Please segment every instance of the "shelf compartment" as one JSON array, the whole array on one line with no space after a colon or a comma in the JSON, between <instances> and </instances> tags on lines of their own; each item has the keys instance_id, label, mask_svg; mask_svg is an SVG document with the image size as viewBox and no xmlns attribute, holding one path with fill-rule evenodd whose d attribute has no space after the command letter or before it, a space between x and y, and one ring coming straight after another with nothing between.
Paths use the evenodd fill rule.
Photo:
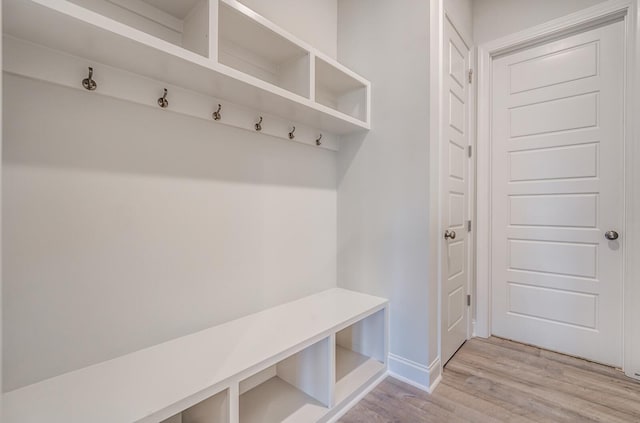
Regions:
<instances>
[{"instance_id":1,"label":"shelf compartment","mask_svg":"<svg viewBox=\"0 0 640 423\"><path fill-rule=\"evenodd\" d=\"M148 34L206 57L210 56L210 2L215 0L183 0L174 2L163 0L69 0L70 2Z\"/></svg>"},{"instance_id":2,"label":"shelf compartment","mask_svg":"<svg viewBox=\"0 0 640 423\"><path fill-rule=\"evenodd\" d=\"M331 351L330 338L326 338L240 382L239 390L240 394L240 423L310 422L317 421L328 412L331 401L331 380L330 359Z\"/></svg>"},{"instance_id":3,"label":"shelf compartment","mask_svg":"<svg viewBox=\"0 0 640 423\"><path fill-rule=\"evenodd\" d=\"M266 26L266 20L242 5L232 0L219 2L219 13L218 62L222 64L306 98L310 98L310 52L278 33L273 29Z\"/></svg>"},{"instance_id":4,"label":"shelf compartment","mask_svg":"<svg viewBox=\"0 0 640 423\"><path fill-rule=\"evenodd\" d=\"M162 423L229 423L229 390L227 389L212 396L161 422Z\"/></svg>"},{"instance_id":5,"label":"shelf compartment","mask_svg":"<svg viewBox=\"0 0 640 423\"><path fill-rule=\"evenodd\" d=\"M368 98L369 84L344 69L321 58L316 56L315 61L315 98L316 102L364 122L368 121Z\"/></svg>"},{"instance_id":6,"label":"shelf compartment","mask_svg":"<svg viewBox=\"0 0 640 423\"><path fill-rule=\"evenodd\" d=\"M385 310L383 309L365 318L342 330L336 334L335 387L335 403L338 404L349 399L362 388L385 372L385 337L386 327Z\"/></svg>"}]
</instances>

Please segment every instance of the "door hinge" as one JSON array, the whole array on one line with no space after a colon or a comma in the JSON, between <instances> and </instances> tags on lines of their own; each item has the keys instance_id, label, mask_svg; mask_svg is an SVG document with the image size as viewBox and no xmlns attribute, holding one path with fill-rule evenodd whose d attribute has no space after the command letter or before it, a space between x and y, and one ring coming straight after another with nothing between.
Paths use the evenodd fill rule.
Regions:
<instances>
[{"instance_id":1,"label":"door hinge","mask_svg":"<svg viewBox=\"0 0 640 423\"><path fill-rule=\"evenodd\" d=\"M467 228L468 232L471 232L472 228L472 222L473 221L469 220L467 222Z\"/></svg>"},{"instance_id":2,"label":"door hinge","mask_svg":"<svg viewBox=\"0 0 640 423\"><path fill-rule=\"evenodd\" d=\"M471 306L471 295L467 295L467 306Z\"/></svg>"},{"instance_id":3,"label":"door hinge","mask_svg":"<svg viewBox=\"0 0 640 423\"><path fill-rule=\"evenodd\" d=\"M469 69L468 74L468 82L471 84L473 80L473 69Z\"/></svg>"},{"instance_id":4,"label":"door hinge","mask_svg":"<svg viewBox=\"0 0 640 423\"><path fill-rule=\"evenodd\" d=\"M467 149L468 151L468 157L470 158L472 157L473 149L471 145L469 145Z\"/></svg>"}]
</instances>

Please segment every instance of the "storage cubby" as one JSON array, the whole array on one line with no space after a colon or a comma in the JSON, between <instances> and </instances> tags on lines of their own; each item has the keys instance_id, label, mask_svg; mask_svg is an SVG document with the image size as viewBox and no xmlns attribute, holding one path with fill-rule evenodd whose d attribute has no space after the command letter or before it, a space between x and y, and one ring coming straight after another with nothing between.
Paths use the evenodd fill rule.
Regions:
<instances>
[{"instance_id":1,"label":"storage cubby","mask_svg":"<svg viewBox=\"0 0 640 423\"><path fill-rule=\"evenodd\" d=\"M225 390L216 394L161 422L162 423L229 423L229 391Z\"/></svg>"},{"instance_id":2,"label":"storage cubby","mask_svg":"<svg viewBox=\"0 0 640 423\"><path fill-rule=\"evenodd\" d=\"M286 421L307 422L313 422L318 420L327 412L331 402L330 357L331 351L330 338L326 338L258 373L251 377L240 382L240 423L273 423Z\"/></svg>"},{"instance_id":3,"label":"storage cubby","mask_svg":"<svg viewBox=\"0 0 640 423\"><path fill-rule=\"evenodd\" d=\"M309 99L310 93L310 53L274 30L266 26L261 18L242 5L232 0L222 0L219 4L218 62L232 68Z\"/></svg>"},{"instance_id":4,"label":"storage cubby","mask_svg":"<svg viewBox=\"0 0 640 423\"><path fill-rule=\"evenodd\" d=\"M386 329L385 310L381 310L336 333L335 383L335 398L337 405L365 386L385 371L385 333Z\"/></svg>"},{"instance_id":5,"label":"storage cubby","mask_svg":"<svg viewBox=\"0 0 640 423\"><path fill-rule=\"evenodd\" d=\"M315 72L316 76L315 83L316 102L364 122L367 120L367 84L352 76L330 63L316 56L315 61Z\"/></svg>"},{"instance_id":6,"label":"storage cubby","mask_svg":"<svg viewBox=\"0 0 640 423\"><path fill-rule=\"evenodd\" d=\"M210 45L210 1L218 0L182 0L178 1L164 0L70 0L71 2L119 22L203 56L209 57Z\"/></svg>"}]
</instances>

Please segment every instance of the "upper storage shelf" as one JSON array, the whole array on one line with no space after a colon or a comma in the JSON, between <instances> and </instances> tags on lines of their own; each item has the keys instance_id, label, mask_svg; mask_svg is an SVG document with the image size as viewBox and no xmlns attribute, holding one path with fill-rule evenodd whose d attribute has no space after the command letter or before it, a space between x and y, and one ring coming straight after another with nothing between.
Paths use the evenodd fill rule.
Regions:
<instances>
[{"instance_id":1,"label":"upper storage shelf","mask_svg":"<svg viewBox=\"0 0 640 423\"><path fill-rule=\"evenodd\" d=\"M369 83L345 68L342 68L319 57L315 57L315 64L316 80L315 78L316 101L335 110L353 117L362 121L368 121L367 111L368 112L367 104Z\"/></svg>"},{"instance_id":2,"label":"upper storage shelf","mask_svg":"<svg viewBox=\"0 0 640 423\"><path fill-rule=\"evenodd\" d=\"M337 135L370 129L369 112L370 83L234 0L3 0L3 26L5 34L85 59L190 90L238 105Z\"/></svg>"},{"instance_id":3,"label":"upper storage shelf","mask_svg":"<svg viewBox=\"0 0 640 423\"><path fill-rule=\"evenodd\" d=\"M209 0L183 0L179 1L165 0L69 0L71 2L166 41L206 57L210 57L210 17Z\"/></svg>"},{"instance_id":4,"label":"upper storage shelf","mask_svg":"<svg viewBox=\"0 0 640 423\"><path fill-rule=\"evenodd\" d=\"M232 5L221 1L219 8L219 15L218 62L304 97L310 99L310 52L264 25L251 16L250 10L240 4Z\"/></svg>"}]
</instances>

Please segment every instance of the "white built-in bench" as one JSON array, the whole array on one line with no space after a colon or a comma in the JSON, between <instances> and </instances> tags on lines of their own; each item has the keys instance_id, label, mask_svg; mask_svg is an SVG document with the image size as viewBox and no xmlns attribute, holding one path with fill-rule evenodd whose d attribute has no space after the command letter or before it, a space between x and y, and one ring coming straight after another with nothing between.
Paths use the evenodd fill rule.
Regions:
<instances>
[{"instance_id":1,"label":"white built-in bench","mask_svg":"<svg viewBox=\"0 0 640 423\"><path fill-rule=\"evenodd\" d=\"M341 289L333 289L117 358L59 376L7 393L3 396L3 423L125 423L142 422L193 423L242 423L299 422L303 423L332 421L386 375L388 303L385 299Z\"/></svg>"}]
</instances>

